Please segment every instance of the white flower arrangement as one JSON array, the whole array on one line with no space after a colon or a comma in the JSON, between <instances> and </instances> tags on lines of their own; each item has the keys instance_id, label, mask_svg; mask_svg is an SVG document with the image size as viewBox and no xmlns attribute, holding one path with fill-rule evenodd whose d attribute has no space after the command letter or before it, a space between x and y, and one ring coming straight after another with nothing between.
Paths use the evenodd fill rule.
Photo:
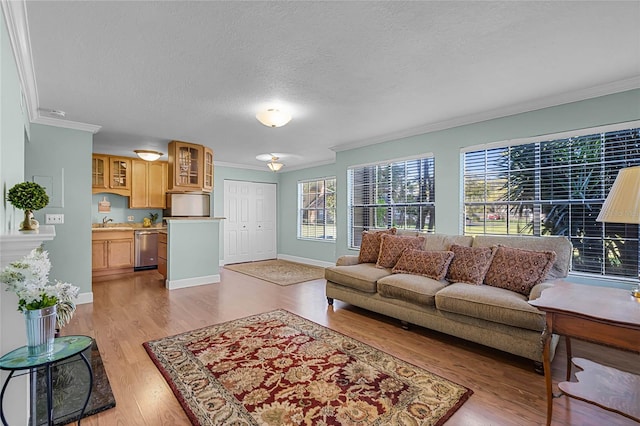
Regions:
<instances>
[{"instance_id":1,"label":"white flower arrangement","mask_svg":"<svg viewBox=\"0 0 640 426\"><path fill-rule=\"evenodd\" d=\"M19 297L18 310L22 312L29 310L41 309L57 305L57 327L61 328L69 322L76 308L74 300L78 296L79 288L71 284L56 280L52 284L48 279L51 263L48 257L48 252L39 247L33 250L21 260L10 263L0 274L0 282L7 284L6 291L12 291Z\"/></svg>"}]
</instances>

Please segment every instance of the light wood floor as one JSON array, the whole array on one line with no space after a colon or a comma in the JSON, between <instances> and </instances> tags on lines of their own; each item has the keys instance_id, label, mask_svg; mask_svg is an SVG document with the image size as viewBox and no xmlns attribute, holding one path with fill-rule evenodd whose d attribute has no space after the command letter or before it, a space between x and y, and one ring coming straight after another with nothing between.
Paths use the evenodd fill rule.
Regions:
<instances>
[{"instance_id":1,"label":"light wood floor","mask_svg":"<svg viewBox=\"0 0 640 426\"><path fill-rule=\"evenodd\" d=\"M155 271L147 271L93 280L94 303L79 306L73 321L63 330L63 334L85 334L94 337L97 341L116 400L116 407L82 421L82 425L92 426L137 425L188 425L189 421L171 391L143 348L143 342L266 311L282 308L352 337L472 389L475 393L453 416L446 425L539 425L545 422L546 401L543 375L534 374L531 361L415 326L409 331L402 330L397 321L336 301L334 308L327 306L324 294L324 279L283 287L221 268L221 283L170 291L164 288L161 276ZM554 401L553 425L639 425L625 417L564 396ZM640 372L640 356L573 341L574 355L584 357L629 371ZM565 351L563 341L553 363L554 384L564 379Z\"/></svg>"}]
</instances>

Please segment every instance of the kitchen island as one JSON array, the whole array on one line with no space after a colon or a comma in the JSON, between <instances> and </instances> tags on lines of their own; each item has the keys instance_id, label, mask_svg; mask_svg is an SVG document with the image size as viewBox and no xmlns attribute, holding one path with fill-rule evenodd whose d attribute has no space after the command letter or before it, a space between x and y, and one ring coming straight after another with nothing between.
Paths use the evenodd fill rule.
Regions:
<instances>
[{"instance_id":1,"label":"kitchen island","mask_svg":"<svg viewBox=\"0 0 640 426\"><path fill-rule=\"evenodd\" d=\"M220 241L219 225L222 218L166 218L167 228L160 233L166 233L166 269L165 284L166 288L171 290L220 282L219 267L219 249Z\"/></svg>"}]
</instances>

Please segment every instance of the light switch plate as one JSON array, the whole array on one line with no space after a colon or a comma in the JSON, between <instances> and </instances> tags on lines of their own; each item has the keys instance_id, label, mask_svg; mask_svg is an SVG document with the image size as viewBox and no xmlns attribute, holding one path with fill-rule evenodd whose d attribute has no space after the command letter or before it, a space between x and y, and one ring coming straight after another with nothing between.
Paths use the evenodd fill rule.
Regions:
<instances>
[{"instance_id":1,"label":"light switch plate","mask_svg":"<svg viewBox=\"0 0 640 426\"><path fill-rule=\"evenodd\" d=\"M64 224L64 214L46 214L45 217L45 223L48 224Z\"/></svg>"}]
</instances>

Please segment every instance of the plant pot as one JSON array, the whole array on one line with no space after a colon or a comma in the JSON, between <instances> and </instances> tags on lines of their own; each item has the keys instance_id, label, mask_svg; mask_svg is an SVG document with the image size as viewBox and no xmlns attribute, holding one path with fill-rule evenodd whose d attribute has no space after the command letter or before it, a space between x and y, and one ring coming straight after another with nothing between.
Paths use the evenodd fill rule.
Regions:
<instances>
[{"instance_id":1,"label":"plant pot","mask_svg":"<svg viewBox=\"0 0 640 426\"><path fill-rule=\"evenodd\" d=\"M54 347L55 329L56 325L57 305L41 309L29 310L24 311L26 326L27 345L29 357L36 357L49 354L53 352Z\"/></svg>"},{"instance_id":2,"label":"plant pot","mask_svg":"<svg viewBox=\"0 0 640 426\"><path fill-rule=\"evenodd\" d=\"M35 222L32 218L32 211L30 210L24 210L25 218L24 216L24 221L20 223L20 230L23 231L31 231L37 229L34 222Z\"/></svg>"}]
</instances>

